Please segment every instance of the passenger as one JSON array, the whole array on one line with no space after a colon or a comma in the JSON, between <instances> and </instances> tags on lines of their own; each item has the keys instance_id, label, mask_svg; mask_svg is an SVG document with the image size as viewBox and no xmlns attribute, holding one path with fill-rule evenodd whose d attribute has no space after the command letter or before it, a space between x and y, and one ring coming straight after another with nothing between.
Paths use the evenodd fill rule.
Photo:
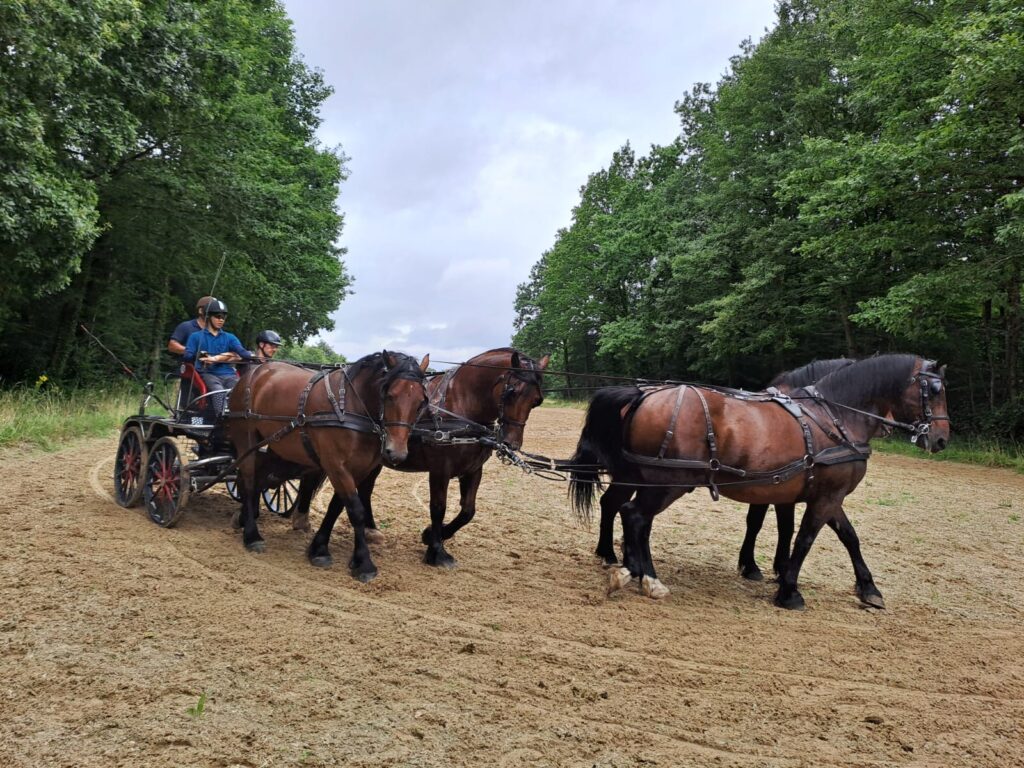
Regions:
<instances>
[{"instance_id":1,"label":"passenger","mask_svg":"<svg viewBox=\"0 0 1024 768\"><path fill-rule=\"evenodd\" d=\"M223 330L227 316L227 304L215 298L205 305L206 327L189 335L182 358L183 362L192 362L211 394L210 398L214 414L218 416L224 412L228 393L238 381L232 362L251 359L255 356L244 348L236 336Z\"/></svg>"},{"instance_id":2,"label":"passenger","mask_svg":"<svg viewBox=\"0 0 1024 768\"><path fill-rule=\"evenodd\" d=\"M257 337L257 349L260 357L265 360L271 360L275 355L282 344L281 336L275 331L271 330L264 330L259 333Z\"/></svg>"},{"instance_id":3,"label":"passenger","mask_svg":"<svg viewBox=\"0 0 1024 768\"><path fill-rule=\"evenodd\" d=\"M193 333L206 329L206 307L210 302L217 301L213 296L203 296L196 302L196 317L181 323L174 330L167 344L167 350L179 358L184 352L189 337Z\"/></svg>"}]
</instances>

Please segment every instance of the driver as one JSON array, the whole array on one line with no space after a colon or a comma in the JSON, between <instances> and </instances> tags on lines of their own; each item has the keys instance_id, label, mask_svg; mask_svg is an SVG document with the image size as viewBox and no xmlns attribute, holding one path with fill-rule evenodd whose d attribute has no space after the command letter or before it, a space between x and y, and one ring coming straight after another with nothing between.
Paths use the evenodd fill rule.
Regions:
<instances>
[{"instance_id":1,"label":"driver","mask_svg":"<svg viewBox=\"0 0 1024 768\"><path fill-rule=\"evenodd\" d=\"M283 343L279 334L273 330L262 330L257 337L257 349L260 357L266 360L271 360L275 355L282 344Z\"/></svg>"},{"instance_id":2,"label":"driver","mask_svg":"<svg viewBox=\"0 0 1024 768\"><path fill-rule=\"evenodd\" d=\"M238 359L249 360L255 356L243 347L235 335L223 330L228 312L226 304L218 299L214 299L206 304L206 328L190 334L181 359L185 362L192 362L208 389L214 413L218 416L224 412L228 393L238 380L232 363Z\"/></svg>"}]
</instances>

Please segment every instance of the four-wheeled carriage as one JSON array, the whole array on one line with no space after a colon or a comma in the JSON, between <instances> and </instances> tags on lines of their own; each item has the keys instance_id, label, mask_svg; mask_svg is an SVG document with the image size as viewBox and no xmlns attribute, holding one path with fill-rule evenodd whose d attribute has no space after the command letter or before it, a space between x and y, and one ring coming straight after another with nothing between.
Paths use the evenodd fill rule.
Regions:
<instances>
[{"instance_id":1,"label":"four-wheeled carriage","mask_svg":"<svg viewBox=\"0 0 1024 768\"><path fill-rule=\"evenodd\" d=\"M215 417L206 405L210 394L191 365L183 370L181 389L175 406L167 417L159 417L145 413L153 396L152 384L148 384L138 414L128 417L123 424L115 458L114 479L115 500L123 507L133 507L143 502L151 519L162 527L172 527L179 521L191 494L201 492L223 481L230 497L237 501L235 454L232 447L219 438L219 417ZM264 503L272 514L288 517L292 512L297 500L297 482L286 481L263 492Z\"/></svg>"}]
</instances>

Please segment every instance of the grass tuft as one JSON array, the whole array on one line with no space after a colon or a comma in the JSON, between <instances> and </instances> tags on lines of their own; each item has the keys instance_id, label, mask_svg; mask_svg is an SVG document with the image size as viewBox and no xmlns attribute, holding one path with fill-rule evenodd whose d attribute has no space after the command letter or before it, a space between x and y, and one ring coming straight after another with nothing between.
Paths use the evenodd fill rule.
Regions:
<instances>
[{"instance_id":1,"label":"grass tuft","mask_svg":"<svg viewBox=\"0 0 1024 768\"><path fill-rule=\"evenodd\" d=\"M900 454L927 460L960 462L990 467L1008 468L1024 474L1024 446L1015 442L1002 442L989 438L974 436L958 436L954 434L948 447L942 452L935 454L929 454L910 443L906 437L893 437L873 441L872 446L881 452Z\"/></svg>"}]
</instances>

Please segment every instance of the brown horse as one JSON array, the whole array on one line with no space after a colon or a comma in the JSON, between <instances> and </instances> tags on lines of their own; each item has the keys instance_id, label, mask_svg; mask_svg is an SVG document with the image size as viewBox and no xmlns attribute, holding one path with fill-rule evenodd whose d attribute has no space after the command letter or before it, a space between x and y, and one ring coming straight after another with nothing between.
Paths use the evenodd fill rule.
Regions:
<instances>
[{"instance_id":1,"label":"brown horse","mask_svg":"<svg viewBox=\"0 0 1024 768\"><path fill-rule=\"evenodd\" d=\"M233 390L229 400L228 432L239 457L238 487L243 499L240 520L246 549L261 552L266 547L256 524L260 491L284 478L301 476L306 504L325 474L347 509L354 532L355 546L350 568L354 576L365 583L378 573L367 548L363 507L356 490L360 481L379 468L382 458L398 463L406 458L412 425L426 403L425 376L429 355L419 362L404 354L385 351L369 355L344 368L315 372L284 363L268 363L248 369ZM329 539L341 507L340 502L333 516L328 513L309 546L308 557L317 565L330 564Z\"/></svg>"},{"instance_id":2,"label":"brown horse","mask_svg":"<svg viewBox=\"0 0 1024 768\"><path fill-rule=\"evenodd\" d=\"M511 348L499 348L482 353L430 381L428 388L430 414L421 418L409 443L408 458L400 464L388 460L387 465L402 472L429 472L431 524L422 532L422 541L427 547L423 561L430 565L448 568L456 566L456 560L445 549L444 542L473 519L476 511L476 498L482 475L482 468L493 452L495 440L517 450L522 444L525 425L532 409L542 402L542 373L549 363L549 355L535 361ZM359 493L366 515L368 530L377 531L372 512L372 493L381 469L378 465L360 484ZM458 515L448 524L444 523L450 479L459 477L461 506Z\"/></svg>"},{"instance_id":3,"label":"brown horse","mask_svg":"<svg viewBox=\"0 0 1024 768\"><path fill-rule=\"evenodd\" d=\"M632 497L636 490L627 486L619 486L619 490L610 490L602 496L599 538L595 553L608 568L619 564L614 549L614 521L619 509ZM825 375L853 363L853 359L837 358L823 361L815 361L796 369L778 374L770 383L768 388L783 393L789 393L796 389L813 383ZM746 521L746 532L739 556L739 571L744 578L757 581L763 580L763 576L754 559L754 546L767 512L768 504L749 505ZM794 524L795 504L775 504L778 536L773 564L776 575L781 573L788 559Z\"/></svg>"},{"instance_id":4,"label":"brown horse","mask_svg":"<svg viewBox=\"0 0 1024 768\"><path fill-rule=\"evenodd\" d=\"M598 475L593 466L607 467L613 483L606 495L615 503L630 491L619 511L623 520L625 566L610 573L610 591L625 585L633 576L640 577L642 592L651 597L665 597L669 590L657 579L648 542L654 516L698 485L747 504L808 504L792 552L780 581L775 603L784 608L803 608L804 602L796 585L801 566L823 524L830 523L851 556L859 599L872 606L884 607L883 600L860 553L859 540L843 509L843 500L864 478L870 441L888 424L912 433L912 441L932 452L944 449L950 436L944 385L945 368L913 355L886 355L860 361L825 376L816 385L795 391L791 400L687 385L642 391L635 387L602 388L593 396L573 462L570 487L574 508L582 518L589 519Z\"/></svg>"}]
</instances>

